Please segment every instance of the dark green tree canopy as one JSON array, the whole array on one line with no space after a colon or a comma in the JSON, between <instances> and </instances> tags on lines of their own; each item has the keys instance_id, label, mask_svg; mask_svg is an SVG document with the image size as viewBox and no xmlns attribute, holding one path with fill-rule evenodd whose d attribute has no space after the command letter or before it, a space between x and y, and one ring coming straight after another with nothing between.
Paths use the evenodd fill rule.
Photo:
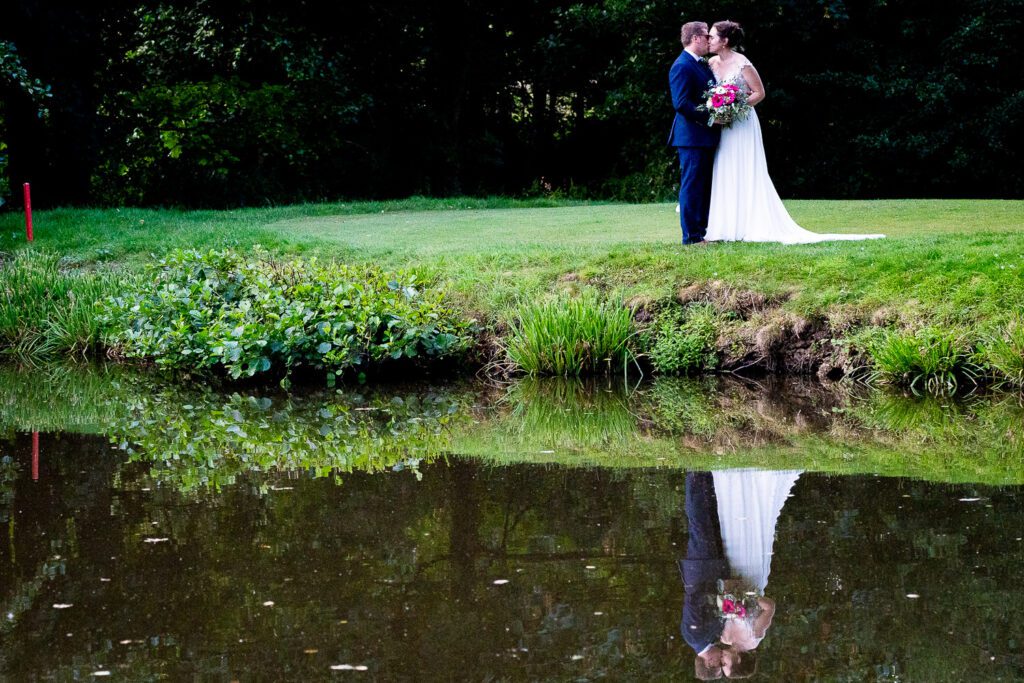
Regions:
<instances>
[{"instance_id":1,"label":"dark green tree canopy","mask_svg":"<svg viewBox=\"0 0 1024 683\"><path fill-rule=\"evenodd\" d=\"M772 176L784 197L1021 197L1024 174L1013 156L1024 114L1024 77L1020 45L1024 0L800 0L693 2L602 0L488 0L424 3L401 0L343 4L312 0L282 3L265 0L116 1L94 11L67 1L17 1L0 30L0 166L7 181L5 196L26 180L36 184L42 204L119 204L226 206L307 200L432 195L559 192L582 197L657 200L673 195L674 157L664 144L671 117L666 71L680 50L679 27L684 20L736 19L746 26L748 54L767 86L768 99L759 107Z\"/></svg>"}]
</instances>

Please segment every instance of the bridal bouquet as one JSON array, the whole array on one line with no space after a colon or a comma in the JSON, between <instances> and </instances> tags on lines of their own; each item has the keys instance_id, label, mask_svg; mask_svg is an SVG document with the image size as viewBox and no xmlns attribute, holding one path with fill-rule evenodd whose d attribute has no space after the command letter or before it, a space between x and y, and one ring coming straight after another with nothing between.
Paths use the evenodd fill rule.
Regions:
<instances>
[{"instance_id":1,"label":"bridal bouquet","mask_svg":"<svg viewBox=\"0 0 1024 683\"><path fill-rule=\"evenodd\" d=\"M712 87L704 93L705 104L699 106L698 110L709 112L708 127L718 123L727 127L735 121L746 119L751 109L747 99L747 92L739 86L731 83L722 83Z\"/></svg>"},{"instance_id":2,"label":"bridal bouquet","mask_svg":"<svg viewBox=\"0 0 1024 683\"><path fill-rule=\"evenodd\" d=\"M724 581L719 579L716 600L720 618L727 619L742 619L755 615L760 612L757 592L743 589L739 582L732 580Z\"/></svg>"}]
</instances>

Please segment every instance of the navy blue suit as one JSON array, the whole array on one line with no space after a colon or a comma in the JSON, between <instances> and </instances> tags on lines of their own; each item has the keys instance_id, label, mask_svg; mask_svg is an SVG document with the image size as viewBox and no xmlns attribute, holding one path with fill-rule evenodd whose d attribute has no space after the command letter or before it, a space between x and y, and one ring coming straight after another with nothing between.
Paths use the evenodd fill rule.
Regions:
<instances>
[{"instance_id":1,"label":"navy blue suit","mask_svg":"<svg viewBox=\"0 0 1024 683\"><path fill-rule=\"evenodd\" d=\"M672 65L669 75L669 84L675 113L668 144L677 148L680 162L680 188L679 197L682 240L685 245L702 241L707 229L714 154L720 138L720 127L707 125L708 113L696 110L704 102L703 94L714 81L714 76L707 64L697 60L684 50Z\"/></svg>"},{"instance_id":2,"label":"navy blue suit","mask_svg":"<svg viewBox=\"0 0 1024 683\"><path fill-rule=\"evenodd\" d=\"M699 654L710 645L718 641L723 627L714 598L717 593L717 581L728 577L729 567L724 555L713 477L710 472L688 472L686 476L685 505L688 522L688 539L686 557L678 563L684 587L684 602L680 629L683 639Z\"/></svg>"}]
</instances>

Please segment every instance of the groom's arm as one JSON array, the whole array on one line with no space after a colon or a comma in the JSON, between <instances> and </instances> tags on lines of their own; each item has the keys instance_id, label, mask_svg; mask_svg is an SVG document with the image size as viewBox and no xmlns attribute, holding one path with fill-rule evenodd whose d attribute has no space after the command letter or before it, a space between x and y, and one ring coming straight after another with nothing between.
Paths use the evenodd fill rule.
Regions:
<instances>
[{"instance_id":1,"label":"groom's arm","mask_svg":"<svg viewBox=\"0 0 1024 683\"><path fill-rule=\"evenodd\" d=\"M698 124L706 124L708 116L706 112L697 111L695 101L699 102L703 94L703 90L697 93L696 88L697 79L688 76L687 67L683 62L677 62L671 68L669 77L674 109L684 117Z\"/></svg>"}]
</instances>

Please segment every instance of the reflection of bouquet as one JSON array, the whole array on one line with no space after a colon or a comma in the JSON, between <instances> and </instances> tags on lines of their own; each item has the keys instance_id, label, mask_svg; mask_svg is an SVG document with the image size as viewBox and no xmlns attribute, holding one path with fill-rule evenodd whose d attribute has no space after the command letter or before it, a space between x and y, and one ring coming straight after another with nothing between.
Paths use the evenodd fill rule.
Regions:
<instances>
[{"instance_id":1,"label":"reflection of bouquet","mask_svg":"<svg viewBox=\"0 0 1024 683\"><path fill-rule=\"evenodd\" d=\"M719 616L724 619L743 619L749 616L755 616L761 610L758 600L759 595L756 591L746 590L735 580L718 580L718 593L716 600L719 611Z\"/></svg>"},{"instance_id":2,"label":"reflection of bouquet","mask_svg":"<svg viewBox=\"0 0 1024 683\"><path fill-rule=\"evenodd\" d=\"M698 106L698 110L709 112L708 127L718 123L728 128L734 121L746 119L752 109L748 102L748 96L746 91L738 85L731 83L723 83L712 87L704 93L705 104Z\"/></svg>"}]
</instances>

